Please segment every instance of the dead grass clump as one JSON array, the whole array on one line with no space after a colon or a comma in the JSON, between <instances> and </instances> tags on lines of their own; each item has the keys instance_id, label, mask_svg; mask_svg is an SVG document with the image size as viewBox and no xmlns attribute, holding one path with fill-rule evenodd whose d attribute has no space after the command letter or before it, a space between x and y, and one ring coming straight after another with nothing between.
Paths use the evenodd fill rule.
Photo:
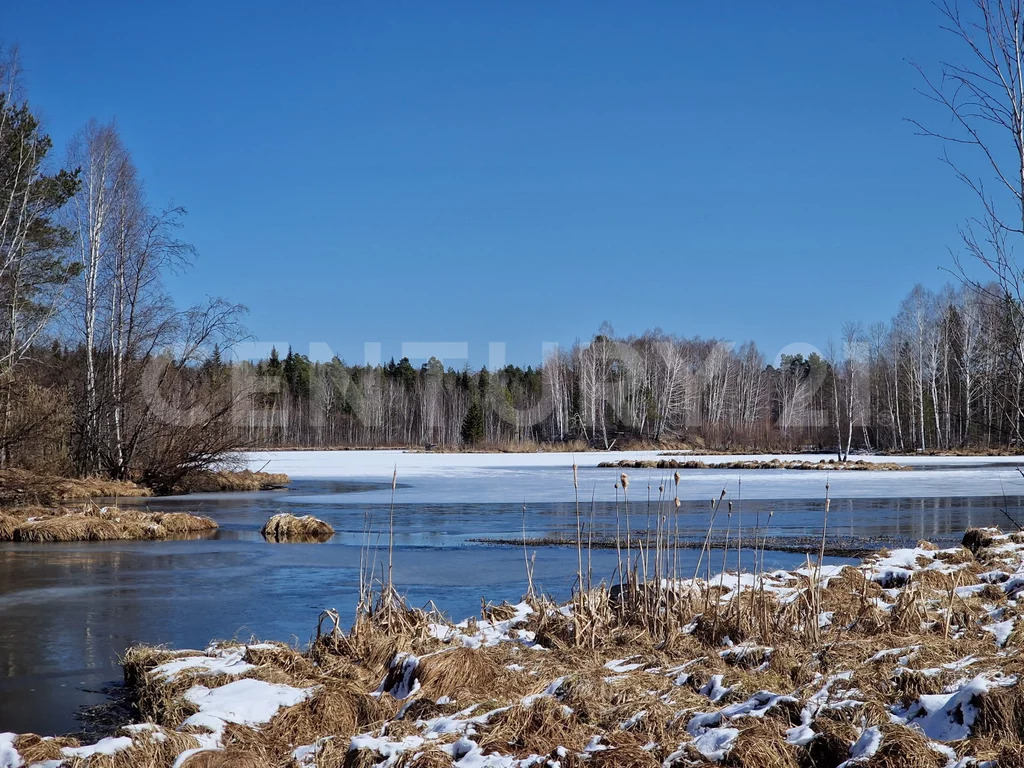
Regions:
<instances>
[{"instance_id":1,"label":"dead grass clump","mask_svg":"<svg viewBox=\"0 0 1024 768\"><path fill-rule=\"evenodd\" d=\"M20 542L57 542L114 540L122 538L122 527L111 521L83 514L66 514L24 521L14 530L13 539Z\"/></svg>"},{"instance_id":2,"label":"dead grass clump","mask_svg":"<svg viewBox=\"0 0 1024 768\"><path fill-rule=\"evenodd\" d=\"M493 751L524 757L534 754L549 754L560 746L570 751L581 752L593 734L591 729L580 722L569 708L551 696L540 696L528 704L519 703L496 713L488 721L478 743L484 752Z\"/></svg>"},{"instance_id":3,"label":"dead grass clump","mask_svg":"<svg viewBox=\"0 0 1024 768\"><path fill-rule=\"evenodd\" d=\"M955 681L955 674L945 671L934 674L903 668L892 679L892 693L906 705L924 695L931 695L943 693L948 685Z\"/></svg>"},{"instance_id":4,"label":"dead grass clump","mask_svg":"<svg viewBox=\"0 0 1024 768\"><path fill-rule=\"evenodd\" d=\"M994 584L986 584L976 596L982 600L999 604L1006 602L1007 596L1004 590L1000 587Z\"/></svg>"},{"instance_id":5,"label":"dead grass clump","mask_svg":"<svg viewBox=\"0 0 1024 768\"><path fill-rule=\"evenodd\" d=\"M971 528L966 531L962 540L962 546L969 550L976 556L981 550L991 546L994 542L995 529L975 528Z\"/></svg>"},{"instance_id":6,"label":"dead grass clump","mask_svg":"<svg viewBox=\"0 0 1024 768\"><path fill-rule=\"evenodd\" d=\"M813 680L820 663L813 655L804 652L790 644L780 644L775 647L768 659L768 670L782 677L788 684L787 690L809 683Z\"/></svg>"},{"instance_id":7,"label":"dead grass clump","mask_svg":"<svg viewBox=\"0 0 1024 768\"><path fill-rule=\"evenodd\" d=\"M733 642L742 642L746 636L746 631L736 620L735 615L731 614L727 616L723 615L717 616L708 616L702 615L697 617L693 637L707 647L718 648L722 646L723 640L727 637Z\"/></svg>"},{"instance_id":8,"label":"dead grass clump","mask_svg":"<svg viewBox=\"0 0 1024 768\"><path fill-rule=\"evenodd\" d=\"M180 768L266 768L274 763L269 762L265 754L258 752L247 752L230 746L223 750L205 750L194 754L182 763Z\"/></svg>"},{"instance_id":9,"label":"dead grass clump","mask_svg":"<svg viewBox=\"0 0 1024 768\"><path fill-rule=\"evenodd\" d=\"M173 488L173 492L180 493L215 492L242 492L281 489L288 487L290 480L288 475L281 473L255 472L250 470L233 471L223 470L190 473Z\"/></svg>"},{"instance_id":10,"label":"dead grass clump","mask_svg":"<svg viewBox=\"0 0 1024 768\"><path fill-rule=\"evenodd\" d=\"M838 574L828 579L826 585L822 591L823 601L823 607L830 609L836 604L848 603L851 595L863 595L870 598L880 595L882 590L881 586L866 577L865 572L858 568L848 566L842 568Z\"/></svg>"},{"instance_id":11,"label":"dead grass clump","mask_svg":"<svg viewBox=\"0 0 1024 768\"><path fill-rule=\"evenodd\" d=\"M983 696L977 697L974 702L977 708L977 712L972 730L973 735L982 737L987 736L1001 740L1014 735L1019 741L1024 734L1024 699L1019 684L1010 686L992 688Z\"/></svg>"},{"instance_id":12,"label":"dead grass clump","mask_svg":"<svg viewBox=\"0 0 1024 768\"><path fill-rule=\"evenodd\" d=\"M230 744L246 753L263 751L272 759L267 763L274 766L284 761L296 745L313 743L327 735L347 740L358 733L379 725L394 715L397 707L388 707L385 700L380 700L348 681L331 681L322 683L309 699L282 710L268 723L256 731L241 726L231 732Z\"/></svg>"},{"instance_id":13,"label":"dead grass clump","mask_svg":"<svg viewBox=\"0 0 1024 768\"><path fill-rule=\"evenodd\" d=\"M308 654L311 661L320 666L329 667L341 659L344 663L358 666L379 682L381 676L388 673L396 656L401 652L409 652L421 656L448 647L431 632L431 625L441 620L437 615L409 607L401 599L395 599L383 607L375 607L372 613L359 616L348 634L333 630L319 634L313 643Z\"/></svg>"},{"instance_id":14,"label":"dead grass clump","mask_svg":"<svg viewBox=\"0 0 1024 768\"><path fill-rule=\"evenodd\" d=\"M517 607L507 602L495 605L490 603L484 605L481 612L483 619L491 621L508 621L517 615L518 611Z\"/></svg>"},{"instance_id":15,"label":"dead grass clump","mask_svg":"<svg viewBox=\"0 0 1024 768\"><path fill-rule=\"evenodd\" d=\"M49 761L66 759L61 750L65 747L76 747L80 745L77 739L66 737L44 737L31 733L19 735L14 741L14 747L26 765Z\"/></svg>"},{"instance_id":16,"label":"dead grass clump","mask_svg":"<svg viewBox=\"0 0 1024 768\"><path fill-rule=\"evenodd\" d=\"M625 745L608 749L591 752L588 759L579 763L582 766L592 766L598 768L659 768L662 764L652 751L636 745ZM564 760L559 762L564 765Z\"/></svg>"},{"instance_id":17,"label":"dead grass clump","mask_svg":"<svg viewBox=\"0 0 1024 768\"><path fill-rule=\"evenodd\" d=\"M881 726L882 740L877 752L870 758L862 763L866 768L891 768L896 765L902 768L942 768L947 762L945 758L930 747L927 738L919 729L890 724Z\"/></svg>"},{"instance_id":18,"label":"dead grass clump","mask_svg":"<svg viewBox=\"0 0 1024 768\"><path fill-rule=\"evenodd\" d=\"M261 643L244 646L243 661L261 668L265 672L272 669L290 680L290 684L300 687L316 684L323 678L353 681L365 686L369 685L368 676L364 674L357 674L357 668L349 662L339 659L337 663L320 668L306 655L283 643Z\"/></svg>"},{"instance_id":19,"label":"dead grass clump","mask_svg":"<svg viewBox=\"0 0 1024 768\"><path fill-rule=\"evenodd\" d=\"M181 752L199 747L198 739L190 735L152 725L123 727L118 735L130 737L133 741L132 745L124 749L108 754L96 754L86 758L65 759L69 768L133 768L172 765Z\"/></svg>"},{"instance_id":20,"label":"dead grass clump","mask_svg":"<svg viewBox=\"0 0 1024 768\"><path fill-rule=\"evenodd\" d=\"M365 747L349 749L345 754L340 768L374 768L386 759L377 750ZM333 767L337 763L326 763L321 760L317 765L329 765Z\"/></svg>"},{"instance_id":21,"label":"dead grass clump","mask_svg":"<svg viewBox=\"0 0 1024 768\"><path fill-rule=\"evenodd\" d=\"M421 658L417 667L417 677L426 693L436 698L447 696L460 700L467 695L482 695L492 692L495 682L502 670L484 650L460 647L442 651Z\"/></svg>"},{"instance_id":22,"label":"dead grass clump","mask_svg":"<svg viewBox=\"0 0 1024 768\"><path fill-rule=\"evenodd\" d=\"M279 513L270 518L261 530L261 534L267 541L284 542L323 542L328 540L335 534L332 526L324 521L309 515L297 517L288 513Z\"/></svg>"},{"instance_id":23,"label":"dead grass clump","mask_svg":"<svg viewBox=\"0 0 1024 768\"><path fill-rule=\"evenodd\" d=\"M999 768L1024 768L1024 745L1017 743L1011 743L1003 742L998 745L994 755L995 761L995 765Z\"/></svg>"},{"instance_id":24,"label":"dead grass clump","mask_svg":"<svg viewBox=\"0 0 1024 768\"><path fill-rule=\"evenodd\" d=\"M554 609L554 606L542 605L530 615L526 625L529 631L534 632L536 642L544 647L556 649L567 649L575 644L575 626L573 620Z\"/></svg>"},{"instance_id":25,"label":"dead grass clump","mask_svg":"<svg viewBox=\"0 0 1024 768\"><path fill-rule=\"evenodd\" d=\"M421 750L410 750L402 754L395 764L395 768L451 768L454 764L451 756L436 745L431 745Z\"/></svg>"},{"instance_id":26,"label":"dead grass clump","mask_svg":"<svg viewBox=\"0 0 1024 768\"><path fill-rule=\"evenodd\" d=\"M595 724L601 719L602 715L611 705L615 692L611 684L606 681L600 671L592 675L576 674L569 676L559 688L556 694L559 699L573 710L578 718L582 721L589 724Z\"/></svg>"},{"instance_id":27,"label":"dead grass clump","mask_svg":"<svg viewBox=\"0 0 1024 768\"><path fill-rule=\"evenodd\" d=\"M786 730L790 725L774 718L745 718L736 723L741 729L736 741L721 765L738 768L800 768L798 748L786 743Z\"/></svg>"},{"instance_id":28,"label":"dead grass clump","mask_svg":"<svg viewBox=\"0 0 1024 768\"><path fill-rule=\"evenodd\" d=\"M859 734L855 726L849 722L819 716L815 721L813 727L818 735L804 747L802 764L808 768L835 768L849 759L851 746L857 739Z\"/></svg>"},{"instance_id":29,"label":"dead grass clump","mask_svg":"<svg viewBox=\"0 0 1024 768\"><path fill-rule=\"evenodd\" d=\"M208 517L179 512L170 512L168 513L153 513L153 521L162 526L171 534L190 533L211 530L218 528L218 524Z\"/></svg>"},{"instance_id":30,"label":"dead grass clump","mask_svg":"<svg viewBox=\"0 0 1024 768\"><path fill-rule=\"evenodd\" d=\"M610 735L610 740L620 747L625 736L639 745L656 744L664 744L667 740L667 733L678 720L676 709L658 698L650 696L637 696L638 691L632 691L624 695L617 695L613 700L613 706L604 717L603 727ZM683 726L684 721L677 724Z\"/></svg>"},{"instance_id":31,"label":"dead grass clump","mask_svg":"<svg viewBox=\"0 0 1024 768\"><path fill-rule=\"evenodd\" d=\"M950 564L960 564L969 562L974 560L974 553L965 546L962 546L938 552L935 559Z\"/></svg>"},{"instance_id":32,"label":"dead grass clump","mask_svg":"<svg viewBox=\"0 0 1024 768\"><path fill-rule=\"evenodd\" d=\"M18 518L0 513L0 541L8 541L13 540L14 534L17 527L20 522Z\"/></svg>"}]
</instances>

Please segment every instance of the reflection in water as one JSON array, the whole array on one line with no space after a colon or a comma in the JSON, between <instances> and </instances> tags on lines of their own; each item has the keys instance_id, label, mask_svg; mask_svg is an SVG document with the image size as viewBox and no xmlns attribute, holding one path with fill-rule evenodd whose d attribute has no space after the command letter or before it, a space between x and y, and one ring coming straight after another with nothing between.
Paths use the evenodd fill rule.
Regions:
<instances>
[{"instance_id":1,"label":"reflection in water","mask_svg":"<svg viewBox=\"0 0 1024 768\"><path fill-rule=\"evenodd\" d=\"M379 483L297 482L287 494L287 510L300 514L310 512L331 522L339 534L328 544L266 544L258 533L261 524L282 506L283 495L275 493L216 495L137 501L140 505L167 510L186 509L215 517L222 529L202 539L155 542L92 542L72 544L0 544L0 731L64 732L76 729L75 709L105 700L99 689L121 676L116 657L132 642L203 648L211 639L249 636L306 643L320 610L330 606L351 613L357 597L360 548L367 519L383 534L388 506L314 502L320 496L381 487ZM519 504L403 504L396 506L396 579L414 605L432 601L456 618L476 614L481 598L517 600L526 588L522 547L473 545L470 538L521 538L524 518ZM952 542L971 525L1009 524L999 509L1020 510L1021 498L978 497L880 500L833 499L829 525L834 534ZM745 500L735 507L749 532L775 510L769 535L796 537L820 534L822 502L810 500ZM563 597L571 586L576 559L574 547L539 548L534 579L546 590ZM525 522L528 537L574 537L576 507L568 502L528 506ZM681 532L691 538L703 538L709 518L708 504L686 502L678 515ZM615 504L593 505L595 536L615 534ZM659 513L659 505L631 502L631 518L638 529ZM594 552L595 578L611 577L615 552ZM790 567L802 561L803 554L767 553L768 567ZM697 554L686 551L683 568L693 567Z\"/></svg>"}]
</instances>

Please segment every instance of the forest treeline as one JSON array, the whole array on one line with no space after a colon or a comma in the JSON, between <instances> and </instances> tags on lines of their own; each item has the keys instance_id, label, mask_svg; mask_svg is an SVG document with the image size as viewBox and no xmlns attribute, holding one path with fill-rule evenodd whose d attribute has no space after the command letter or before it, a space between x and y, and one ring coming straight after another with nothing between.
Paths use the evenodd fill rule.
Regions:
<instances>
[{"instance_id":1,"label":"forest treeline","mask_svg":"<svg viewBox=\"0 0 1024 768\"><path fill-rule=\"evenodd\" d=\"M846 323L840 341L821 354L787 355L770 362L756 346L650 332L638 337L618 338L607 328L587 342L553 353L538 368L509 366L494 371L445 368L436 358L415 366L407 358L376 366L347 365L339 359L319 363L291 350L256 363L235 363L233 375L251 394L239 407L238 422L246 441L256 445L309 447L411 445L459 446L581 442L600 449L643 443L746 450L811 449L833 451L844 458L851 449L899 451L966 449L1014 449L1024 443L1024 326L1020 302L997 284L949 286L936 293L917 285L903 301L892 321L867 327Z\"/></svg>"},{"instance_id":2,"label":"forest treeline","mask_svg":"<svg viewBox=\"0 0 1024 768\"><path fill-rule=\"evenodd\" d=\"M195 251L178 236L185 211L173 206L158 208L147 199L143 182L113 122L89 121L62 151L56 149L28 102L15 53L0 51L0 465L63 474L98 475L138 480L156 487L170 487L184 475L221 461L240 441L230 419L235 396L219 368L208 364L215 346L229 346L242 335L241 307L213 297L196 306L176 307L162 284L167 273L187 268Z\"/></svg>"}]
</instances>

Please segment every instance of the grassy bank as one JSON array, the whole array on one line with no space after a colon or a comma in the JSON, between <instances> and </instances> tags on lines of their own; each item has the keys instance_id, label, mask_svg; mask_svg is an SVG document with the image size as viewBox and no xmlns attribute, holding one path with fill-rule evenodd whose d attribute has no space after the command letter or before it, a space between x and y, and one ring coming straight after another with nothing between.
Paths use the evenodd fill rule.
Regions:
<instances>
[{"instance_id":1,"label":"grassy bank","mask_svg":"<svg viewBox=\"0 0 1024 768\"><path fill-rule=\"evenodd\" d=\"M154 495L152 490L132 482L95 478L73 478L35 473L25 470L7 469L0 471L0 506L7 507L23 505L48 505L66 501L87 499L100 497L119 498L148 497Z\"/></svg>"},{"instance_id":2,"label":"grassy bank","mask_svg":"<svg viewBox=\"0 0 1024 768\"><path fill-rule=\"evenodd\" d=\"M0 541L41 542L98 541L111 540L149 540L184 537L208 532L217 528L218 524L209 518L181 512L152 512L88 504L77 507L42 508L25 507L0 510Z\"/></svg>"},{"instance_id":3,"label":"grassy bank","mask_svg":"<svg viewBox=\"0 0 1024 768\"><path fill-rule=\"evenodd\" d=\"M244 492L285 489L290 481L288 474L246 470L231 471L227 470L193 473L186 476L172 489L173 493Z\"/></svg>"},{"instance_id":4,"label":"grassy bank","mask_svg":"<svg viewBox=\"0 0 1024 768\"><path fill-rule=\"evenodd\" d=\"M154 489L132 481L100 478L74 478L36 473L17 469L0 470L0 507L35 506L48 506L62 502L101 498L129 498L150 497L156 495ZM289 477L284 473L221 470L190 473L166 492L170 493L227 492L272 490L288 487Z\"/></svg>"},{"instance_id":5,"label":"grassy bank","mask_svg":"<svg viewBox=\"0 0 1024 768\"><path fill-rule=\"evenodd\" d=\"M707 765L796 768L969 766L992 760L1009 767L1024 765L1024 695L1018 677L1024 673L1024 625L1019 620L1018 596L1024 587L1024 536L974 530L959 547L939 549L929 544L874 554L857 566L828 567L809 556L806 568L768 572L757 566L758 541L744 549L754 572L693 578L630 578L620 586L584 588L561 606L532 593L519 605L485 606L480 618L454 624L439 615L407 608L386 588L364 609L350 631L341 632L337 615L326 612L307 651L276 643L224 643L188 652L138 646L124 658L125 679L135 697L140 722L93 746L29 735L0 735L0 751L13 750L24 763L106 768L137 765L190 768L278 766L337 768L519 767L682 766Z\"/></svg>"},{"instance_id":6,"label":"grassy bank","mask_svg":"<svg viewBox=\"0 0 1024 768\"><path fill-rule=\"evenodd\" d=\"M182 512L153 512L119 507L115 504L101 506L93 502L79 505L66 503L75 500L102 498L123 499L154 496L153 490L133 482L91 478L80 479L38 474L21 470L0 470L0 541L33 542L56 542L178 538L208 533L219 526L209 518ZM255 491L287 487L288 475L245 470L196 473L189 476L174 491L178 493L224 491Z\"/></svg>"}]
</instances>

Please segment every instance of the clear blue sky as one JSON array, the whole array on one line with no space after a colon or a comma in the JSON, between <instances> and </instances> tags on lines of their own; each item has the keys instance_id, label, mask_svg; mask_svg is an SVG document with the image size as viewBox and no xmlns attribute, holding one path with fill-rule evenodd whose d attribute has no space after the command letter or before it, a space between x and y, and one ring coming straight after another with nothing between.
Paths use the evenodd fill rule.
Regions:
<instances>
[{"instance_id":1,"label":"clear blue sky","mask_svg":"<svg viewBox=\"0 0 1024 768\"><path fill-rule=\"evenodd\" d=\"M907 58L931 67L955 50L930 2L651 3L591 2L212 2L70 2L4 4L2 42L20 45L31 98L59 146L90 117L115 118L156 203L172 201L190 210L186 235L201 251L196 268L170 285L181 302L219 294L248 305L255 336L305 350L310 342L324 342L348 360L361 361L364 341L381 341L384 359L399 354L402 341L466 341L474 364L486 361L488 341L505 341L510 362L536 363L542 342L588 338L605 319L621 334L657 327L669 332L756 341L770 357L791 341L824 345L846 319L887 320L913 284L942 285L959 221L976 212L975 202L938 160L939 146L915 135L903 117L931 115Z\"/></svg>"}]
</instances>

